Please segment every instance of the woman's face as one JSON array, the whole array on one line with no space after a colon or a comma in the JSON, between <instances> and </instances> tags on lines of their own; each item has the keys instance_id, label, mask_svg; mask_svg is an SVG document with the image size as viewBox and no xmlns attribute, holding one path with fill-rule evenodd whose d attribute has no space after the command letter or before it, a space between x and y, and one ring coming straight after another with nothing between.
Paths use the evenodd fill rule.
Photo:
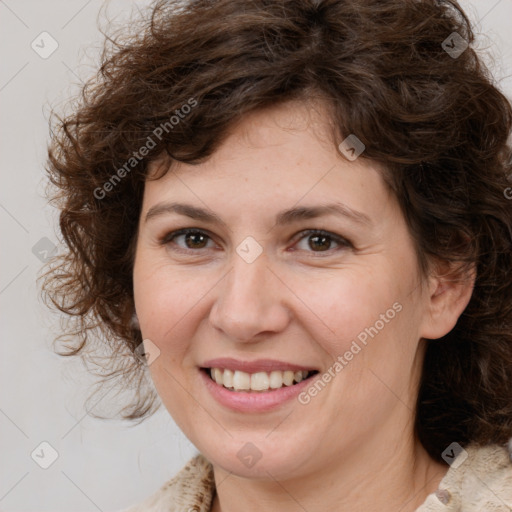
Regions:
<instances>
[{"instance_id":1,"label":"woman's face","mask_svg":"<svg viewBox=\"0 0 512 512\"><path fill-rule=\"evenodd\" d=\"M178 164L161 179L146 182L134 268L135 305L147 350L153 353L150 371L161 400L184 433L212 463L241 476L282 478L302 475L362 456L402 442L411 430L423 349L420 340L428 313L412 241L397 202L384 183L376 164L362 158L351 161L343 157L328 139L321 115L296 102L247 115L210 159L198 165ZM319 372L297 384L290 384L299 369ZM218 367L217 377L233 391L213 381L202 368ZM193 234L171 234L185 228L193 228ZM312 210L334 205L319 216ZM250 384L259 390L245 390ZM306 230L323 230L316 234Z\"/></svg>"}]
</instances>

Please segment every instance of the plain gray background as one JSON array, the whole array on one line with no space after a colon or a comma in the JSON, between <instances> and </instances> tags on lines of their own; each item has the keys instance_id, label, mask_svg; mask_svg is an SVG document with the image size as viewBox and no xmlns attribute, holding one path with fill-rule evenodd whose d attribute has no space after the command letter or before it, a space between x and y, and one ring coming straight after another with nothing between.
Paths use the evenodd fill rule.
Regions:
<instances>
[{"instance_id":1,"label":"plain gray background","mask_svg":"<svg viewBox=\"0 0 512 512\"><path fill-rule=\"evenodd\" d=\"M87 415L84 405L91 381L79 361L61 358L52 352L51 343L57 332L58 320L39 300L36 279L42 265L40 258L55 245L58 252L56 214L44 199L44 166L48 136L48 106L57 107L77 92L80 81L91 75L103 40L97 26L97 16L104 3L100 0L0 0L1 67L0 72L0 163L2 175L0 194L0 220L1 240L0 265L0 510L4 512L25 511L101 511L110 512L123 509L146 498L177 472L196 451L176 426L163 406L159 412L140 426L132 427L120 421L100 421ZM475 47L485 49L486 60L498 83L508 96L512 98L512 0L467 0L461 2L474 22L479 39ZM149 1L111 0L106 11L110 18L121 24L132 9L148 5ZM47 470L38 465L51 460L52 449L42 442L49 443L59 456Z\"/></svg>"}]
</instances>

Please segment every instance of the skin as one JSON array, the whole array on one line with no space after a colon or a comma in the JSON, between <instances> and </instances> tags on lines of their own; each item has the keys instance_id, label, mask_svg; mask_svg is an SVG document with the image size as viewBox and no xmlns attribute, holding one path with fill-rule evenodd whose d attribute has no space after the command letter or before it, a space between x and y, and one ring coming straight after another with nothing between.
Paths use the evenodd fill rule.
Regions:
<instances>
[{"instance_id":1,"label":"skin","mask_svg":"<svg viewBox=\"0 0 512 512\"><path fill-rule=\"evenodd\" d=\"M198 165L174 164L162 179L146 182L139 228L134 269L135 306L144 338L152 341L161 352L150 366L151 376L167 410L194 445L213 465L217 490L212 511L232 512L242 507L247 511L353 511L413 512L437 486L449 467L432 460L413 435L414 406L426 338L439 338L451 330L470 299L473 281L451 280L450 267L442 268L442 276L421 277L413 242L395 197L385 185L378 164L361 157L352 162L342 156L328 135L324 106L292 102L249 114L231 129L230 134L212 157ZM327 371L339 355L345 354L354 339L397 302L403 307L307 406L293 400L274 411L256 414L231 411L214 401L198 375L200 363L217 356L249 360L273 358ZM339 202L370 217L371 226L335 214L297 222L275 227L275 215L282 209ZM166 213L144 220L149 209L165 201L177 201L212 210L227 224L223 226L196 220L174 213ZM264 252L249 264L235 250L248 235L258 241ZM249 441L261 451L261 458L251 469L242 464L236 453ZM352 245L339 245L334 238L315 246L314 235L300 235L305 229L321 229L348 239ZM177 229L199 228L209 236L199 241L180 236L164 245L159 240Z\"/></svg>"}]
</instances>

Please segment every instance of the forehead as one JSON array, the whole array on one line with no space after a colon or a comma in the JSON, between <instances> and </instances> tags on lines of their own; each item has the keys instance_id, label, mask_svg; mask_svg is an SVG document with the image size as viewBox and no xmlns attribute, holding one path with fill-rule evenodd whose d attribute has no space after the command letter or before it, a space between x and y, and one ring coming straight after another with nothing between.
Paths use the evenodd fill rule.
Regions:
<instances>
[{"instance_id":1,"label":"forehead","mask_svg":"<svg viewBox=\"0 0 512 512\"><path fill-rule=\"evenodd\" d=\"M199 206L216 204L221 210L229 205L237 205L241 214L253 206L263 214L266 208L280 209L285 206L304 206L320 202L342 201L350 208L368 211L368 217L390 199L381 175L381 165L361 157L351 162L339 153L325 106L315 103L307 105L301 102L289 102L272 108L251 112L230 127L228 134L216 151L207 160L193 165L175 161L165 170L162 163L154 162L150 167L150 173L157 174L162 178L146 182L145 199L145 210L163 199L181 199L186 197Z\"/></svg>"}]
</instances>

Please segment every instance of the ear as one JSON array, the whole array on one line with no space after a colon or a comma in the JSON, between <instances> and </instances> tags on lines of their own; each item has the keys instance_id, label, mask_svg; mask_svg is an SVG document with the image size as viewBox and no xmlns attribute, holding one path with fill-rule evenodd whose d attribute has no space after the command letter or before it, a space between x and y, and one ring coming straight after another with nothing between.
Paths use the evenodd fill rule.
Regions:
<instances>
[{"instance_id":1,"label":"ear","mask_svg":"<svg viewBox=\"0 0 512 512\"><path fill-rule=\"evenodd\" d=\"M462 269L460 263L444 262L436 264L436 269L428 279L428 297L426 297L426 307L421 336L428 339L437 339L447 334L452 330L471 299L476 276L476 270L474 265L469 268Z\"/></svg>"}]
</instances>

